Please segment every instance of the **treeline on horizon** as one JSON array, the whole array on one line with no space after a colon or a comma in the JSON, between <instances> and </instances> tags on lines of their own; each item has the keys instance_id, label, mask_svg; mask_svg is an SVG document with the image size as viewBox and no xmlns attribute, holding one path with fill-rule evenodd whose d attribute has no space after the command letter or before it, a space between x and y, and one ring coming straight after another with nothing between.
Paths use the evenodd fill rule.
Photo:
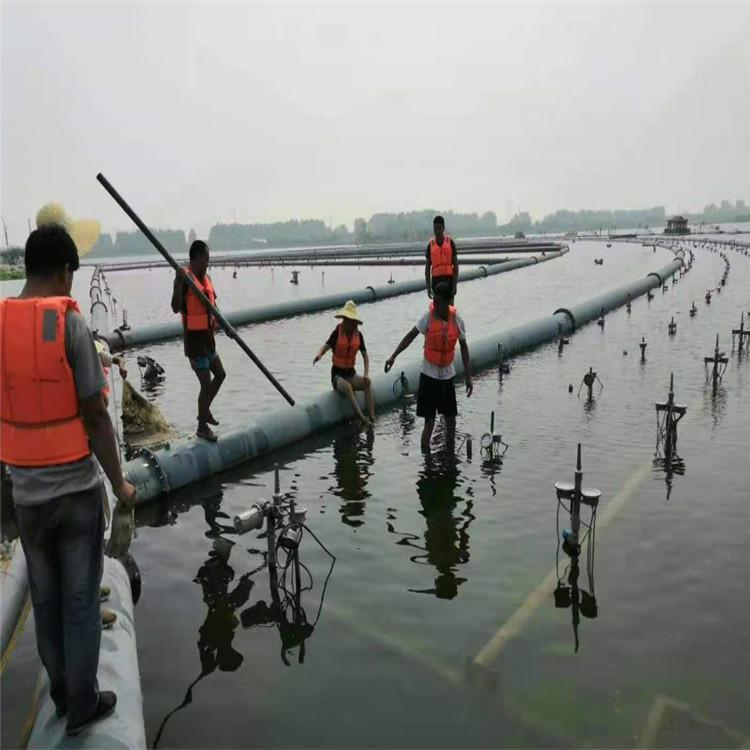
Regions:
<instances>
[{"instance_id":1,"label":"treeline on horizon","mask_svg":"<svg viewBox=\"0 0 750 750\"><path fill-rule=\"evenodd\" d=\"M271 223L237 224L216 224L211 227L207 241L214 251L239 250L307 245L361 244L387 242L427 241L432 232L432 218L440 212L445 218L447 233L459 237L495 236L536 233L562 233L576 231L603 231L660 227L666 225L666 214L663 206L644 209L628 210L559 210L535 222L527 212L519 212L506 224L498 224L495 212L489 211L482 214L439 211L433 209L396 213L376 213L368 220L356 218L352 232L345 224L332 228L320 220L293 220ZM139 231L117 233L114 238L104 232L90 253L91 257L103 256L147 254L152 250L150 243ZM750 221L750 208L740 199L733 205L725 200L718 206L711 204L705 207L703 214L684 214L694 223L701 222L710 223L740 221ZM158 229L153 232L169 252L184 253L195 233L191 230L187 238L184 230Z\"/></svg>"}]
</instances>

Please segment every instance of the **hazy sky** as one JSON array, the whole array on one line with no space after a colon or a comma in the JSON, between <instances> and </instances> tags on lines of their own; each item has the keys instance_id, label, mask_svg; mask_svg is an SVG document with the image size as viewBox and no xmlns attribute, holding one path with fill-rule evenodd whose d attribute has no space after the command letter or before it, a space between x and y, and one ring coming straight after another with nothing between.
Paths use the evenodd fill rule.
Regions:
<instances>
[{"instance_id":1,"label":"hazy sky","mask_svg":"<svg viewBox=\"0 0 750 750\"><path fill-rule=\"evenodd\" d=\"M631 208L665 204L668 210L695 210L721 198L750 200L750 3L489 4L344 4L12 2L2 2L2 210L13 242L25 241L27 221L45 201L58 200L75 216L98 218L108 232L132 226L94 179L101 170L151 225L207 230L215 221L270 221L296 217L347 223L375 212L429 208L496 212L501 221L520 208L536 218L558 208Z\"/></svg>"}]
</instances>

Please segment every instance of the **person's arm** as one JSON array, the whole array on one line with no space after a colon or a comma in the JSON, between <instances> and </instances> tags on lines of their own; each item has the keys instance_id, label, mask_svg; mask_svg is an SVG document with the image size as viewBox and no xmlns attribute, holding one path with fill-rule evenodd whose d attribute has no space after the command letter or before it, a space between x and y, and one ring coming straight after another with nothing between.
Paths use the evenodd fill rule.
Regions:
<instances>
[{"instance_id":1,"label":"person's arm","mask_svg":"<svg viewBox=\"0 0 750 750\"><path fill-rule=\"evenodd\" d=\"M454 297L457 290L457 286L459 273L459 267L457 249L455 242L451 239L452 248L452 252L453 278L452 290Z\"/></svg>"},{"instance_id":2,"label":"person's arm","mask_svg":"<svg viewBox=\"0 0 750 750\"><path fill-rule=\"evenodd\" d=\"M366 350L362 352L364 367L364 376L366 379L369 375L369 356Z\"/></svg>"},{"instance_id":3,"label":"person's arm","mask_svg":"<svg viewBox=\"0 0 750 750\"><path fill-rule=\"evenodd\" d=\"M432 298L431 279L431 264L430 245L428 244L426 253L425 272L425 282L429 298Z\"/></svg>"},{"instance_id":4,"label":"person's arm","mask_svg":"<svg viewBox=\"0 0 750 750\"><path fill-rule=\"evenodd\" d=\"M313 361L314 366L330 349L329 343L325 343L320 349L316 355Z\"/></svg>"},{"instance_id":5,"label":"person's arm","mask_svg":"<svg viewBox=\"0 0 750 750\"><path fill-rule=\"evenodd\" d=\"M465 382L467 397L471 397L473 390L473 386L470 357L468 346L466 340L460 340L460 349L465 375Z\"/></svg>"},{"instance_id":6,"label":"person's arm","mask_svg":"<svg viewBox=\"0 0 750 750\"><path fill-rule=\"evenodd\" d=\"M171 307L174 313L180 313L183 307L184 285L184 272L178 271L175 275L173 286L173 292L171 302Z\"/></svg>"},{"instance_id":7,"label":"person's arm","mask_svg":"<svg viewBox=\"0 0 750 750\"><path fill-rule=\"evenodd\" d=\"M101 392L79 401L81 416L94 454L112 485L116 497L129 505L134 505L136 489L124 479L121 468L117 443L111 421Z\"/></svg>"},{"instance_id":8,"label":"person's arm","mask_svg":"<svg viewBox=\"0 0 750 750\"><path fill-rule=\"evenodd\" d=\"M419 334L418 328L413 327L403 338L391 356L386 360L384 369L386 373L390 370L393 365L395 360L400 353L409 347L414 340Z\"/></svg>"}]
</instances>

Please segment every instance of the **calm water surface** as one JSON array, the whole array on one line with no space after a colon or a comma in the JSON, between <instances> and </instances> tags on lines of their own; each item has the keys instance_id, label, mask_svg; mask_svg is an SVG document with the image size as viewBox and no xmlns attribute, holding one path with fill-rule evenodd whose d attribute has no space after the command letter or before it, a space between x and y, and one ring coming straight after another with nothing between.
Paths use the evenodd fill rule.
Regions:
<instances>
[{"instance_id":1,"label":"calm water surface","mask_svg":"<svg viewBox=\"0 0 750 750\"><path fill-rule=\"evenodd\" d=\"M746 461L750 430L750 361L731 351L730 331L750 308L750 260L729 251L732 268L727 286L707 307L702 295L718 283L724 265L717 255L698 248L693 272L649 303L643 298L607 316L604 330L592 324L574 334L561 357L553 344L515 360L501 383L494 371L479 374L471 400L459 389L459 434L475 436L473 459L436 448L431 458L422 456L413 400L381 414L370 433L342 426L140 510L133 550L143 573L143 594L136 611L147 736L160 747L335 746L636 746L646 733L662 746L736 746L750 734L746 681L750 666L747 532L750 514ZM564 259L461 286L457 298L471 340L547 314L663 266L672 254L638 245L578 242ZM582 620L575 654L570 609L556 609L549 594L488 666L492 678L466 667L554 567L557 544L554 481L572 481L576 442L582 442L585 482L602 490L602 515L627 485L636 488L597 535L595 577L598 618ZM308 509L308 525L336 557L320 616L315 622L329 560L307 533L300 554L315 583L302 599L308 623L303 650L286 627L263 618L271 600L261 538L231 534L231 517L271 491L273 461L281 464L283 487ZM312 397L328 387L328 367L310 362L336 322L328 312L245 328L242 334L297 399ZM386 281L389 269L326 269L324 290L319 271L303 271L299 288L291 288L288 270L216 270L214 277L224 309ZM246 424L259 414L285 409L284 402L226 338L218 346L229 376L214 409L224 431ZM360 308L373 368L377 368L426 307L424 295L411 295ZM151 396L180 431L193 431L196 387L177 340L146 348L167 370L167 383ZM136 325L169 318L170 272L111 273L108 282ZM3 746L13 743L25 715L36 672L32 626L3 677ZM667 473L654 462L656 430L654 402L666 398L670 371L675 373L677 400L689 407L679 429L680 470ZM715 398L705 386L703 357L710 355L718 332L731 363ZM479 456L478 437L487 430L492 409L509 449L502 463L488 464ZM575 395L587 368L595 368L605 387L590 407ZM417 268L393 270L398 281L422 274ZM647 363L640 364L637 341L648 340ZM674 314L678 334L668 337L666 324ZM87 300L87 279L82 276L76 290ZM700 310L694 319L687 315L693 298ZM421 356L416 343L403 359Z\"/></svg>"}]
</instances>

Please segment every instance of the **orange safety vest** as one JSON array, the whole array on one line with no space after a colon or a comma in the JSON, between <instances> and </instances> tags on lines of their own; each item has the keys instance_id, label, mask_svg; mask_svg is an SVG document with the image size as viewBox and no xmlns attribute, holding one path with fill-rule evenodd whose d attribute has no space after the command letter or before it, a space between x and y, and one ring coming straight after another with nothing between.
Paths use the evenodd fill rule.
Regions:
<instances>
[{"instance_id":1,"label":"orange safety vest","mask_svg":"<svg viewBox=\"0 0 750 750\"><path fill-rule=\"evenodd\" d=\"M361 345L361 336L359 331L356 329L351 338L347 337L342 324L337 325L338 334L336 344L333 354L333 366L344 369L354 369L356 357Z\"/></svg>"},{"instance_id":2,"label":"orange safety vest","mask_svg":"<svg viewBox=\"0 0 750 750\"><path fill-rule=\"evenodd\" d=\"M459 328L456 322L456 306L450 306L449 311L448 321L443 320L434 313L434 305L430 305L430 318L424 344L424 356L427 361L438 367L446 367L453 363L456 343L459 337Z\"/></svg>"},{"instance_id":3,"label":"orange safety vest","mask_svg":"<svg viewBox=\"0 0 750 750\"><path fill-rule=\"evenodd\" d=\"M182 314L183 327L189 331L200 331L209 330L210 326L209 315L204 305L188 285L185 296L186 312ZM215 291L209 276L205 275L203 281L199 280L192 272L189 268L184 268L186 274L190 277L209 300L215 306L216 296Z\"/></svg>"},{"instance_id":4,"label":"orange safety vest","mask_svg":"<svg viewBox=\"0 0 750 750\"><path fill-rule=\"evenodd\" d=\"M433 278L446 276L452 277L454 273L452 246L451 238L448 234L444 235L442 246L438 244L434 235L430 242L430 255L432 274Z\"/></svg>"},{"instance_id":5,"label":"orange safety vest","mask_svg":"<svg viewBox=\"0 0 750 750\"><path fill-rule=\"evenodd\" d=\"M13 466L38 467L71 463L91 454L89 442L80 413L74 375L67 358L65 343L65 318L69 308L80 312L76 302L69 297L54 297L0 300L0 331L2 355L0 362L0 460Z\"/></svg>"}]
</instances>

